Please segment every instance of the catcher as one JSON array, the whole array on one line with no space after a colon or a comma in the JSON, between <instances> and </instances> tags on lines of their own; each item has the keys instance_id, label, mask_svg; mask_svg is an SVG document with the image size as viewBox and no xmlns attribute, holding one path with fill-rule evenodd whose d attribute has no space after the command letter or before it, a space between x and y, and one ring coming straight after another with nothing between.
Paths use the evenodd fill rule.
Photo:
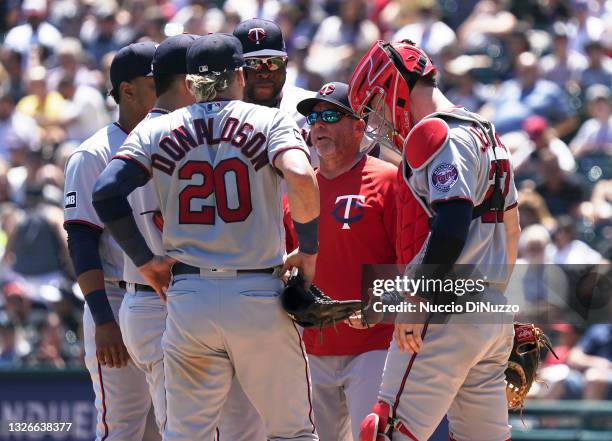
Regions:
<instances>
[{"instance_id":1,"label":"catcher","mask_svg":"<svg viewBox=\"0 0 612 441\"><path fill-rule=\"evenodd\" d=\"M478 115L453 105L436 86L436 68L426 54L408 40L400 42L377 41L360 61L351 77L349 99L354 112L361 117L367 115L371 131L377 133L377 142L396 147L403 154L397 184L398 234L396 251L399 263L410 264L409 269L419 264L437 264L439 277L456 264L467 264L495 269L487 272L487 284L481 300L494 304L505 304L505 285L516 259L519 228L516 194L509 154L500 141L492 124ZM403 314L397 317L394 334L395 342L389 349L377 403L370 414L361 422L360 441L424 441L429 438L444 415L448 414L450 439L458 441L502 441L510 439L504 375L513 344L513 316L503 312L452 314L441 320L438 314L424 312L419 303L417 312L406 319Z\"/></svg>"}]
</instances>

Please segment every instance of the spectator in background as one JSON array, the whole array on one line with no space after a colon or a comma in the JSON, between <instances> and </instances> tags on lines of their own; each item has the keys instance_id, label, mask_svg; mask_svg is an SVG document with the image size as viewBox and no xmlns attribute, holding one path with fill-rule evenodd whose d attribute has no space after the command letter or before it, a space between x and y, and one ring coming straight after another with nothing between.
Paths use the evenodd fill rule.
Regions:
<instances>
[{"instance_id":1,"label":"spectator in background","mask_svg":"<svg viewBox=\"0 0 612 441\"><path fill-rule=\"evenodd\" d=\"M457 33L461 45L469 52L474 52L485 51L489 45L499 44L500 40L504 38L510 34L516 25L516 17L510 12L505 9L505 1L501 0L480 0L474 7L472 12L460 26Z\"/></svg>"},{"instance_id":2,"label":"spectator in background","mask_svg":"<svg viewBox=\"0 0 612 441\"><path fill-rule=\"evenodd\" d=\"M26 64L30 66L30 62L35 60L27 58L32 55L32 49L39 48L42 53L40 58L44 60L48 54L52 53L62 37L61 33L52 25L46 21L47 11L47 4L46 0L24 0L22 6L22 10L27 22L11 29L6 36L4 42L4 46L9 49L20 53L26 60Z\"/></svg>"},{"instance_id":3,"label":"spectator in background","mask_svg":"<svg viewBox=\"0 0 612 441\"><path fill-rule=\"evenodd\" d=\"M19 366L24 356L29 352L30 348L28 344L24 340L19 338L17 334L17 327L7 314L0 311L0 369L11 369Z\"/></svg>"},{"instance_id":4,"label":"spectator in background","mask_svg":"<svg viewBox=\"0 0 612 441\"><path fill-rule=\"evenodd\" d=\"M569 48L568 32L567 25L562 22L556 22L553 27L552 32L552 53L543 57L540 61L540 66L544 79L562 85L569 91L576 90L578 78L581 72L588 67L588 62L585 56L576 50Z\"/></svg>"},{"instance_id":5,"label":"spectator in background","mask_svg":"<svg viewBox=\"0 0 612 441\"><path fill-rule=\"evenodd\" d=\"M590 8L591 4L590 0L574 0L570 1L572 17L569 23L570 44L570 48L584 54L586 51L587 42L600 40L604 30L604 24L601 19L591 14Z\"/></svg>"},{"instance_id":6,"label":"spectator in background","mask_svg":"<svg viewBox=\"0 0 612 441\"><path fill-rule=\"evenodd\" d=\"M516 78L503 82L492 101L486 105L482 112L486 117L491 116L497 130L502 133L520 130L525 119L533 115L539 115L546 118L555 130L558 137L562 138L574 130L578 122L575 112L570 103L566 92L558 85L541 78L537 58L533 53L525 52L518 57L516 69Z\"/></svg>"},{"instance_id":7,"label":"spectator in background","mask_svg":"<svg viewBox=\"0 0 612 441\"><path fill-rule=\"evenodd\" d=\"M79 144L91 136L98 130L106 125L110 122L109 116L106 110L104 100L102 96L97 90L85 85L76 85L74 77L68 74L61 79L58 85L58 90L65 101L60 115L59 122L65 133L64 140Z\"/></svg>"},{"instance_id":8,"label":"spectator in background","mask_svg":"<svg viewBox=\"0 0 612 441\"><path fill-rule=\"evenodd\" d=\"M578 81L580 86L583 90L587 90L591 86L597 84L603 85L609 89L612 88L612 61L605 53L602 45L600 41L589 41L586 46L586 50L588 61L588 67L581 72Z\"/></svg>"},{"instance_id":9,"label":"spectator in background","mask_svg":"<svg viewBox=\"0 0 612 441\"><path fill-rule=\"evenodd\" d=\"M590 327L580 341L576 347L571 350L568 357L568 365L572 368L577 370L583 373L583 399L593 400L612 399L612 388L609 387L612 382L612 324L598 324Z\"/></svg>"},{"instance_id":10,"label":"spectator in background","mask_svg":"<svg viewBox=\"0 0 612 441\"><path fill-rule=\"evenodd\" d=\"M554 242L554 248L551 255L553 263L558 264L579 264L592 265L602 263L603 259L601 255L584 242L580 240L576 239L575 230L575 220L570 216L566 215L561 217L557 220L557 226L553 236Z\"/></svg>"},{"instance_id":11,"label":"spectator in background","mask_svg":"<svg viewBox=\"0 0 612 441\"><path fill-rule=\"evenodd\" d=\"M354 56L359 56L367 50L372 43L380 37L378 29L374 23L367 19L367 5L364 0L347 0L341 3L339 15L326 17L320 25L312 41L306 61L306 68L321 75L326 82L333 81L345 81L350 73Z\"/></svg>"},{"instance_id":12,"label":"spectator in background","mask_svg":"<svg viewBox=\"0 0 612 441\"><path fill-rule=\"evenodd\" d=\"M554 131L550 129L545 118L536 115L526 119L523 125L523 129L531 142L520 147L518 151L513 154L513 164L516 176L522 176L532 179L536 178L540 162L540 156L543 151L549 151L557 158L559 166L563 172L570 173L574 172L576 168L576 163L570 149L563 141L556 137Z\"/></svg>"},{"instance_id":13,"label":"spectator in background","mask_svg":"<svg viewBox=\"0 0 612 441\"><path fill-rule=\"evenodd\" d=\"M26 93L23 82L24 71L22 61L23 57L19 52L8 49L3 46L0 50L0 61L5 70L8 75L8 84L3 84L3 88L8 88L7 93L16 101L20 100Z\"/></svg>"},{"instance_id":14,"label":"spectator in background","mask_svg":"<svg viewBox=\"0 0 612 441\"><path fill-rule=\"evenodd\" d=\"M34 349L27 358L27 362L28 366L61 369L65 368L66 364L65 359L69 359L70 355L65 351L64 342L65 329L57 314L52 312L48 314L46 318L37 328L38 341Z\"/></svg>"},{"instance_id":15,"label":"spectator in background","mask_svg":"<svg viewBox=\"0 0 612 441\"><path fill-rule=\"evenodd\" d=\"M520 217L519 218L521 229L524 229L531 225L539 224L544 226L550 232L556 225L556 221L551 215L546 206L544 199L532 188L524 188L518 191L520 192L518 198L519 204L518 208Z\"/></svg>"},{"instance_id":16,"label":"spectator in background","mask_svg":"<svg viewBox=\"0 0 612 441\"><path fill-rule=\"evenodd\" d=\"M543 197L550 212L555 217L567 214L575 214L580 204L584 199L584 195L583 190L575 175L566 174L560 167L558 158L550 150L545 150L540 153L540 162L538 175L541 179L541 183L536 187L536 191Z\"/></svg>"},{"instance_id":17,"label":"spectator in background","mask_svg":"<svg viewBox=\"0 0 612 441\"><path fill-rule=\"evenodd\" d=\"M61 79L67 76L73 77L76 85L85 85L93 87L98 87L101 78L87 68L83 63L83 50L79 39L68 37L61 40L57 47L56 55L57 61L57 66L49 70L47 78L47 86L49 90L57 90Z\"/></svg>"},{"instance_id":18,"label":"spectator in background","mask_svg":"<svg viewBox=\"0 0 612 441\"><path fill-rule=\"evenodd\" d=\"M391 37L391 41L400 41L404 39L409 39L422 49L436 62L438 61L437 56L443 47L450 45L456 44L457 40L455 33L447 24L440 20L439 13L435 0L418 0L414 6L416 10L412 16L412 20L401 28Z\"/></svg>"},{"instance_id":19,"label":"spectator in background","mask_svg":"<svg viewBox=\"0 0 612 441\"><path fill-rule=\"evenodd\" d=\"M17 104L16 110L33 118L42 129L41 137L43 141L54 142L62 141L64 135L58 124L58 120L63 110L64 100L59 92L52 90L48 90L46 83L47 70L42 66L37 66L29 69L27 79L27 89L28 95L22 98Z\"/></svg>"},{"instance_id":20,"label":"spectator in background","mask_svg":"<svg viewBox=\"0 0 612 441\"><path fill-rule=\"evenodd\" d=\"M223 5L223 9L226 14L237 14L239 17L241 22L254 17L274 21L278 15L282 2L278 0L253 0L246 2L243 0L226 0Z\"/></svg>"},{"instance_id":21,"label":"spectator in background","mask_svg":"<svg viewBox=\"0 0 612 441\"><path fill-rule=\"evenodd\" d=\"M474 112L481 108L485 102L480 91L477 87L478 84L474 75L474 70L478 68L488 67L490 64L490 59L485 56L473 55L475 56L462 55L453 59L445 64L445 71L447 74L447 81L450 87L446 94L455 105L464 107L469 110Z\"/></svg>"},{"instance_id":22,"label":"spectator in background","mask_svg":"<svg viewBox=\"0 0 612 441\"><path fill-rule=\"evenodd\" d=\"M581 126L570 145L571 149L576 157L580 157L586 154L600 152L612 155L612 94L609 87L602 85L593 85L586 90L586 97L589 115L591 118L585 121Z\"/></svg>"},{"instance_id":23,"label":"spectator in background","mask_svg":"<svg viewBox=\"0 0 612 441\"><path fill-rule=\"evenodd\" d=\"M105 54L116 51L122 47L128 36L119 31L116 20L116 6L111 3L104 2L95 7L93 12L94 20L86 22L82 28L80 37L84 44L87 52L91 61L97 68L101 67L101 62Z\"/></svg>"},{"instance_id":24,"label":"spectator in background","mask_svg":"<svg viewBox=\"0 0 612 441\"><path fill-rule=\"evenodd\" d=\"M38 147L40 143L40 132L35 120L29 116L15 110L15 102L12 96L5 92L0 95L0 158L6 161L11 161L11 154L10 150L23 145Z\"/></svg>"},{"instance_id":25,"label":"spectator in background","mask_svg":"<svg viewBox=\"0 0 612 441\"><path fill-rule=\"evenodd\" d=\"M176 27L176 31L198 35L202 35L208 32L222 32L226 23L226 18L222 11L215 7L198 4L190 4L180 9L171 20L171 25Z\"/></svg>"}]
</instances>

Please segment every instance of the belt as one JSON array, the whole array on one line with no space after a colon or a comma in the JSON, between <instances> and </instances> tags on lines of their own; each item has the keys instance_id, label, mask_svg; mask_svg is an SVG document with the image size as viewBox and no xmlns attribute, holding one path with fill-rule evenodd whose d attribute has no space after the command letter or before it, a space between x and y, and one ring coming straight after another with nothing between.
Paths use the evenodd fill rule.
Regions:
<instances>
[{"instance_id":1,"label":"belt","mask_svg":"<svg viewBox=\"0 0 612 441\"><path fill-rule=\"evenodd\" d=\"M134 286L135 291L140 291L155 292L154 288L150 287L151 286L135 283L131 284ZM123 281L121 281L117 283L122 290L127 290L127 288L128 282Z\"/></svg>"},{"instance_id":2,"label":"belt","mask_svg":"<svg viewBox=\"0 0 612 441\"><path fill-rule=\"evenodd\" d=\"M271 267L267 268L259 269L241 269L237 270L223 269L205 269L212 274L218 273L220 275L227 273L235 273L239 274L248 273L258 273L273 274L277 268ZM173 265L172 270L172 275L197 274L201 274L201 268L178 262Z\"/></svg>"}]
</instances>

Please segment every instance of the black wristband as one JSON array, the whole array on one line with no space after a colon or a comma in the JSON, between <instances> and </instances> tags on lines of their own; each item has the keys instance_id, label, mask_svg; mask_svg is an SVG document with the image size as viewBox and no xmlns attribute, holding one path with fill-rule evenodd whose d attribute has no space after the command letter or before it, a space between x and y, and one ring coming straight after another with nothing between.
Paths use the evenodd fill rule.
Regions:
<instances>
[{"instance_id":1,"label":"black wristband","mask_svg":"<svg viewBox=\"0 0 612 441\"><path fill-rule=\"evenodd\" d=\"M94 323L98 326L115 320L113 312L107 296L105 290L101 289L102 290L95 290L84 296L86 302L90 310Z\"/></svg>"},{"instance_id":2,"label":"black wristband","mask_svg":"<svg viewBox=\"0 0 612 441\"><path fill-rule=\"evenodd\" d=\"M318 236L319 216L306 223L300 223L293 220L294 227L298 238L299 246L300 251L306 254L316 254L318 251Z\"/></svg>"}]
</instances>

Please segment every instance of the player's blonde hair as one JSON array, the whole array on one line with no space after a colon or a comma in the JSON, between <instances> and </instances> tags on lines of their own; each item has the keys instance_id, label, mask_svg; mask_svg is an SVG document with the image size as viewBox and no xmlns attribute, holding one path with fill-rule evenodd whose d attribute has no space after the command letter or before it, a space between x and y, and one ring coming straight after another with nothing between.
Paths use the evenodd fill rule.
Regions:
<instances>
[{"instance_id":1,"label":"player's blonde hair","mask_svg":"<svg viewBox=\"0 0 612 441\"><path fill-rule=\"evenodd\" d=\"M204 75L191 74L187 75L188 82L190 91L196 98L198 102L215 100L219 92L222 92L228 89L234 80L235 75L235 71L226 71L228 72L216 73L211 73Z\"/></svg>"}]
</instances>

